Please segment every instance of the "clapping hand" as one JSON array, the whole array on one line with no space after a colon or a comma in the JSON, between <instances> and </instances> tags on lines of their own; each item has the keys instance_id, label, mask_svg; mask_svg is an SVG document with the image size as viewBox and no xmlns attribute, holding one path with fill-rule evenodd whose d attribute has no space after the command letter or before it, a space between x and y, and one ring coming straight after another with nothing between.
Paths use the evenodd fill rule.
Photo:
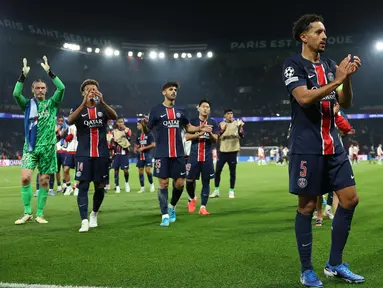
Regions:
<instances>
[{"instance_id":1,"label":"clapping hand","mask_svg":"<svg viewBox=\"0 0 383 288\"><path fill-rule=\"evenodd\" d=\"M48 74L50 70L50 65L48 64L48 60L46 56L43 56L43 58L44 62L42 63L41 64L42 67Z\"/></svg>"},{"instance_id":2,"label":"clapping hand","mask_svg":"<svg viewBox=\"0 0 383 288\"><path fill-rule=\"evenodd\" d=\"M22 72L25 78L26 76L27 78L28 73L30 72L30 68L27 63L27 59L25 58L23 58L23 65Z\"/></svg>"}]
</instances>

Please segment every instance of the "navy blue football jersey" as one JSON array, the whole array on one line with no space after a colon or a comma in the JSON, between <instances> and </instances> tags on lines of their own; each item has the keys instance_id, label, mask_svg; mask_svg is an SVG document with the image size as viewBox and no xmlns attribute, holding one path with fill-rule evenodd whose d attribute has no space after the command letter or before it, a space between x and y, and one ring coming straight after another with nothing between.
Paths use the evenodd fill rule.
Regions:
<instances>
[{"instance_id":1,"label":"navy blue football jersey","mask_svg":"<svg viewBox=\"0 0 383 288\"><path fill-rule=\"evenodd\" d=\"M137 144L139 148L147 146L155 142L153 135L151 132L144 134L146 133L140 132L142 133L138 133L136 139L136 144ZM137 155L139 160L145 160L152 157L152 150L154 149L150 148L152 149L147 149L142 153L138 153Z\"/></svg>"},{"instance_id":2,"label":"navy blue football jersey","mask_svg":"<svg viewBox=\"0 0 383 288\"><path fill-rule=\"evenodd\" d=\"M180 157L184 157L185 154L182 141L181 130L189 124L189 121L182 110L175 107L165 107L162 103L152 108L149 115L148 128L155 131L156 139L156 147L155 158L169 157L171 158Z\"/></svg>"},{"instance_id":3,"label":"navy blue football jersey","mask_svg":"<svg viewBox=\"0 0 383 288\"><path fill-rule=\"evenodd\" d=\"M209 133L205 132L202 136L192 141L190 156L190 160L191 159L198 162L204 162L208 160L212 160L212 149L213 143L211 142ZM218 134L219 130L218 124L215 120L210 118L206 121L202 121L198 118L189 120L193 126L212 125L212 134Z\"/></svg>"},{"instance_id":4,"label":"navy blue football jersey","mask_svg":"<svg viewBox=\"0 0 383 288\"><path fill-rule=\"evenodd\" d=\"M336 64L333 60L321 56L319 63L315 63L303 58L300 54L291 57L286 60L283 67L283 81L290 95L291 109L291 126L289 136L289 147L290 153L297 154L308 154L331 155L337 153L341 153L343 150L339 136L335 124L335 119L333 110L334 106L337 101L337 95L335 90L318 102L304 107L297 102L292 93L295 88L299 86L307 86L307 89L317 89L335 80Z\"/></svg>"},{"instance_id":5,"label":"navy blue football jersey","mask_svg":"<svg viewBox=\"0 0 383 288\"><path fill-rule=\"evenodd\" d=\"M78 146L77 147L76 156L89 157L109 157L108 143L106 138L107 130L106 131L108 119L105 110L103 106L98 104L94 107L85 107L81 112L79 116L76 120L74 124L76 125L77 131ZM71 113L78 108L73 108L70 113Z\"/></svg>"}]
</instances>

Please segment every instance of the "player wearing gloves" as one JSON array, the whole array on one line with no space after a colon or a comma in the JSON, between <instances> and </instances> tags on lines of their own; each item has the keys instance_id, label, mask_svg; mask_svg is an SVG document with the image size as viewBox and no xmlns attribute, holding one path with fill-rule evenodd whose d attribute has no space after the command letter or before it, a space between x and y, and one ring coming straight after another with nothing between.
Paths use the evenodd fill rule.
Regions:
<instances>
[{"instance_id":1,"label":"player wearing gloves","mask_svg":"<svg viewBox=\"0 0 383 288\"><path fill-rule=\"evenodd\" d=\"M56 88L54 95L50 98L46 100L47 87L46 83L40 79L34 81L31 88L34 95L32 99L25 98L22 94L25 80L31 68L27 65L27 59L23 58L23 65L22 72L15 86L13 93L16 102L23 112L25 116L24 121L25 137L25 141L21 163L21 182L22 186L21 190L24 209L24 215L14 223L17 224L23 224L33 219L31 206L32 192L31 179L34 169L38 167L40 175L40 190L38 196L38 207L35 221L41 224L45 224L49 222L43 218L43 214L48 192L49 176L57 171L56 145L56 134L55 132L57 108L62 101L64 96L65 86L61 81L50 69L47 57L44 55L41 65L51 78Z\"/></svg>"}]
</instances>

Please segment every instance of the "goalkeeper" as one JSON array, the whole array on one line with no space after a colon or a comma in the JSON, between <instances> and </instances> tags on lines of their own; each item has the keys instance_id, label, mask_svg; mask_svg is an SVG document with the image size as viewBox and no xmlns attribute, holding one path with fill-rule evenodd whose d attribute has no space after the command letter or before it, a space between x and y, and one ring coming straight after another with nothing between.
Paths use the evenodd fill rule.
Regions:
<instances>
[{"instance_id":1,"label":"goalkeeper","mask_svg":"<svg viewBox=\"0 0 383 288\"><path fill-rule=\"evenodd\" d=\"M23 224L33 219L31 205L32 193L31 178L34 170L37 166L40 174L40 188L38 197L37 211L35 221L43 225L49 222L44 219L44 208L48 194L49 176L57 171L56 145L56 118L57 108L63 99L65 87L61 81L50 69L47 57L44 55L41 65L53 81L56 88L54 95L50 98L46 100L47 87L46 83L40 79L34 81L31 88L34 95L32 99L25 98L22 94L25 80L31 68L27 64L27 59L23 58L23 65L22 72L14 88L13 95L18 105L24 113L24 120L25 140L21 165L21 182L22 186L21 191L24 208L24 214L20 219L16 220L15 224Z\"/></svg>"}]
</instances>

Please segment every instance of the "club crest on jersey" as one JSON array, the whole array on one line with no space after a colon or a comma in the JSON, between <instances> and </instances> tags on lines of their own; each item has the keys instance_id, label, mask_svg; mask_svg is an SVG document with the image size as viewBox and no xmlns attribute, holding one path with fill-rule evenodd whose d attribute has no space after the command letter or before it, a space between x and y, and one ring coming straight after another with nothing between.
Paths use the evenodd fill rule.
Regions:
<instances>
[{"instance_id":1,"label":"club crest on jersey","mask_svg":"<svg viewBox=\"0 0 383 288\"><path fill-rule=\"evenodd\" d=\"M98 117L102 117L103 115L103 113L101 112L99 112L97 113Z\"/></svg>"},{"instance_id":2,"label":"club crest on jersey","mask_svg":"<svg viewBox=\"0 0 383 288\"><path fill-rule=\"evenodd\" d=\"M178 111L176 114L176 118L180 118L181 116L181 115Z\"/></svg>"},{"instance_id":3,"label":"club crest on jersey","mask_svg":"<svg viewBox=\"0 0 383 288\"><path fill-rule=\"evenodd\" d=\"M291 78L294 74L294 72L295 72L293 67L289 66L291 67L287 67L284 72L284 76L287 78Z\"/></svg>"},{"instance_id":4,"label":"club crest on jersey","mask_svg":"<svg viewBox=\"0 0 383 288\"><path fill-rule=\"evenodd\" d=\"M297 182L298 186L301 188L305 188L307 186L308 182L305 178L299 178Z\"/></svg>"},{"instance_id":5,"label":"club crest on jersey","mask_svg":"<svg viewBox=\"0 0 383 288\"><path fill-rule=\"evenodd\" d=\"M327 77L330 82L334 81L334 74L331 72L330 71L327 75Z\"/></svg>"}]
</instances>

